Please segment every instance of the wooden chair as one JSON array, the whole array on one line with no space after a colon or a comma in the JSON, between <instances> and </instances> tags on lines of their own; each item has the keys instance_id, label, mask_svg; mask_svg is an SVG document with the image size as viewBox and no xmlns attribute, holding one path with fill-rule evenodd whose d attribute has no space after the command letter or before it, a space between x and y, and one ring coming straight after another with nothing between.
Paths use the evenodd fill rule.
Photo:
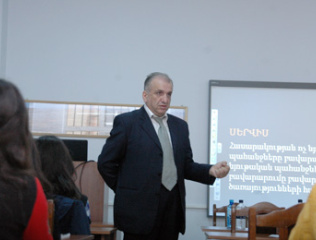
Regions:
<instances>
[{"instance_id":1,"label":"wooden chair","mask_svg":"<svg viewBox=\"0 0 316 240\"><path fill-rule=\"evenodd\" d=\"M53 199L49 199L47 200L48 206L48 217L49 231L51 235L53 235L54 225L54 217L55 207Z\"/></svg>"},{"instance_id":2,"label":"wooden chair","mask_svg":"<svg viewBox=\"0 0 316 240\"><path fill-rule=\"evenodd\" d=\"M258 215L256 209L252 207L249 210L249 223L248 240L252 240L256 239L256 233L257 227L273 227L278 229L279 240L287 240L289 235L289 228L295 225L298 216L303 208L304 203L300 203L290 207L282 210L278 210L262 215Z\"/></svg>"},{"instance_id":3,"label":"wooden chair","mask_svg":"<svg viewBox=\"0 0 316 240\"><path fill-rule=\"evenodd\" d=\"M225 219L225 227L227 227L227 220L226 222L227 216L227 206L217 207L216 204L213 204L213 226L217 226L217 213L224 213Z\"/></svg>"},{"instance_id":4,"label":"wooden chair","mask_svg":"<svg viewBox=\"0 0 316 240\"><path fill-rule=\"evenodd\" d=\"M255 204L250 207L246 207L242 209L238 210L236 209L237 205L233 205L232 210L232 223L231 232L236 232L236 217L245 217L247 221L247 227L249 224L249 220L248 222L249 216L249 209L251 208L255 209L255 214L258 215L266 214L276 210L282 210L285 208L283 207L279 207L269 202L260 202Z\"/></svg>"},{"instance_id":5,"label":"wooden chair","mask_svg":"<svg viewBox=\"0 0 316 240\"><path fill-rule=\"evenodd\" d=\"M201 227L202 231L229 231L231 230L227 228L227 206L217 207L217 205L215 204L213 204L213 210L212 225L210 226L203 226ZM217 217L218 217L217 213L223 213L225 218L224 217L225 227L219 226L217 226ZM234 205L237 205L239 203L234 203Z\"/></svg>"},{"instance_id":6,"label":"wooden chair","mask_svg":"<svg viewBox=\"0 0 316 240\"><path fill-rule=\"evenodd\" d=\"M250 207L246 207L237 211L235 207L239 204L234 204L232 208L232 226L230 229L226 227L226 229L220 229L215 227L211 227L202 229L205 233L207 239L230 239L247 240L249 236L249 228L244 229L242 230L236 229L236 216L243 216L250 221L249 216L249 211L251 207L256 215L262 214L266 214L276 210L283 210L283 207L279 207L269 202L260 202L255 204ZM276 232L275 228L271 228L266 231L260 231L260 233L256 232L256 236L261 240L266 239L276 239L268 236L272 233Z\"/></svg>"},{"instance_id":7,"label":"wooden chair","mask_svg":"<svg viewBox=\"0 0 316 240\"><path fill-rule=\"evenodd\" d=\"M227 224L226 220L227 216L227 206L217 207L216 204L213 204L213 214L212 221L213 219L212 225L208 226L201 226L202 231L214 231L215 229L219 231L226 231L227 229ZM221 227L217 226L217 213L223 213L225 217L225 227Z\"/></svg>"},{"instance_id":8,"label":"wooden chair","mask_svg":"<svg viewBox=\"0 0 316 240\"><path fill-rule=\"evenodd\" d=\"M96 238L107 239L116 239L116 229L113 224L108 224L104 218L104 194L105 184L103 179L99 173L97 167L97 162L93 161L87 161L89 162L81 161L73 161L75 168L77 177L75 181L76 185L80 189L82 193L88 197L90 209L91 219L90 229L92 234L96 236Z\"/></svg>"}]
</instances>

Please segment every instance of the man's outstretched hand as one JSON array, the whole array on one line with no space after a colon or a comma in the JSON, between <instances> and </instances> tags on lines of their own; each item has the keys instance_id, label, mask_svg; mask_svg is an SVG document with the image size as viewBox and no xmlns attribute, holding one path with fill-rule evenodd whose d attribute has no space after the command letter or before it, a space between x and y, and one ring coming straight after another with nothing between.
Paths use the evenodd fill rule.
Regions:
<instances>
[{"instance_id":1,"label":"man's outstretched hand","mask_svg":"<svg viewBox=\"0 0 316 240\"><path fill-rule=\"evenodd\" d=\"M230 171L230 167L228 166L226 161L221 161L223 162L219 162L214 165L210 168L209 173L210 175L215 177L218 178L222 178L226 176L229 172Z\"/></svg>"}]
</instances>

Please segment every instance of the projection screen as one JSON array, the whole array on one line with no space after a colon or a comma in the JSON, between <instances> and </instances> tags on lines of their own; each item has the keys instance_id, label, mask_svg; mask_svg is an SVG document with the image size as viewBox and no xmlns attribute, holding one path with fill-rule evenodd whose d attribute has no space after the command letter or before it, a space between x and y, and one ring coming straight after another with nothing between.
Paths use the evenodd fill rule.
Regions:
<instances>
[{"instance_id":1,"label":"projection screen","mask_svg":"<svg viewBox=\"0 0 316 240\"><path fill-rule=\"evenodd\" d=\"M213 164L219 161L227 161L231 169L229 174L226 178L216 181L213 186L209 186L208 197L208 216L212 215L212 207L214 203L220 206L228 205L230 198L237 202L242 199L247 207L261 201L269 201L280 207L288 207L297 203L299 198L305 202L312 187L316 180L316 83L275 82L237 81L210 80L209 89L209 162Z\"/></svg>"}]
</instances>

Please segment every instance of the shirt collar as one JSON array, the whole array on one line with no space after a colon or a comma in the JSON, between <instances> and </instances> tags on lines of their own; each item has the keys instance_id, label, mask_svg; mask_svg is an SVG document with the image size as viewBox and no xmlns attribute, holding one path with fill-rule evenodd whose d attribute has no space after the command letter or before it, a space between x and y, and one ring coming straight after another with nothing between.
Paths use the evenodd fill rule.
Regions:
<instances>
[{"instance_id":1,"label":"shirt collar","mask_svg":"<svg viewBox=\"0 0 316 240\"><path fill-rule=\"evenodd\" d=\"M150 119L152 119L153 115L154 116L156 117L155 113L154 115L153 113L148 107L145 103L144 106L144 107ZM169 119L168 118L168 116L166 113L165 115L161 117L165 120Z\"/></svg>"}]
</instances>

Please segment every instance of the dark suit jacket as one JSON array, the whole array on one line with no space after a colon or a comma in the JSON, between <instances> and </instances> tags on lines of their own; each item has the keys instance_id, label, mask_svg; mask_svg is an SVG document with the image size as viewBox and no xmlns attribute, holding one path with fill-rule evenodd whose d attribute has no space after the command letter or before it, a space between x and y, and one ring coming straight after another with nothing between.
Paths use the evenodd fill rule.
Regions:
<instances>
[{"instance_id":1,"label":"dark suit jacket","mask_svg":"<svg viewBox=\"0 0 316 240\"><path fill-rule=\"evenodd\" d=\"M137 110L119 115L114 120L114 125L109 137L106 142L98 159L98 169L108 186L115 192L114 211L114 222L116 227L125 232L137 234L148 234L152 228L156 217L159 200L159 193L161 185L162 165L162 149L157 135L150 119L144 107ZM178 184L183 212L183 216L185 216L185 184L184 179L187 179L207 184L213 184L216 178L209 176L209 169L212 165L195 163L192 158L192 153L190 145L188 126L186 122L172 115L168 115L168 125L172 141L175 161L177 167L178 179ZM185 218L181 226L181 232L184 233L185 229Z\"/></svg>"}]
</instances>

